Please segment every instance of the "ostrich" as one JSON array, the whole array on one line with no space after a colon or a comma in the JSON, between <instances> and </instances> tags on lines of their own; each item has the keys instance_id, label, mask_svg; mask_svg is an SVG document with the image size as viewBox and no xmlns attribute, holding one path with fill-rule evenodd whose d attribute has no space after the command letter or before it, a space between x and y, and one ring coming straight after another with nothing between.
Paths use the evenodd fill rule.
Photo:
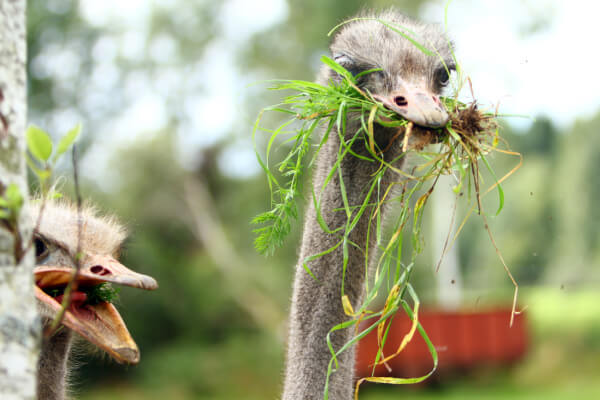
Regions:
<instances>
[{"instance_id":1,"label":"ostrich","mask_svg":"<svg viewBox=\"0 0 600 400\"><path fill-rule=\"evenodd\" d=\"M112 217L101 216L90 206L83 207L79 215L76 207L65 201L46 201L44 207L40 199L30 213L35 226L42 211L39 223L35 228L33 245L35 249L36 265L34 270L35 292L44 330L47 331L60 310L65 288L75 271L77 255L79 249L80 270L73 288L70 306L64 314L61 327L50 337L43 340L38 368L37 392L39 400L59 400L64 398L66 389L67 363L74 332L106 352L118 362L133 364L139 362L139 351L117 310L110 302L90 299L90 289L104 283L112 283L150 290L158 288L156 281L151 277L133 272L125 267L116 260L122 242L126 236L124 228Z\"/></svg>"},{"instance_id":2,"label":"ostrich","mask_svg":"<svg viewBox=\"0 0 600 400\"><path fill-rule=\"evenodd\" d=\"M412 20L393 9L377 14L362 14L366 19L354 20L343 26L333 39L330 48L334 60L355 75L377 67L382 70L363 75L359 80L359 86L370 92L377 101L418 126L433 127L445 126L449 118L438 97L449 80L449 72L455 68L450 44L440 27ZM319 224L313 201L308 201L301 246L295 276L290 316L288 345L283 400L315 400L323 397L328 364L332 358L325 339L331 328L349 319L344 311L340 296L341 291L343 250L341 246L307 264L315 277L311 277L302 265L304 259L332 248L339 239L323 231ZM321 215L331 230L344 226L347 218L344 209L338 174L323 188L324 182L336 161L340 143L339 135L331 133L319 154L313 174L314 193L321 196ZM365 189L380 165L350 156L344 158L340 166L350 207L362 204L365 198ZM328 395L331 400L350 400L353 396L354 348L338 356L339 367L330 377ZM345 290L355 310L361 304L363 297L365 255L353 246L349 246L349 258L345 280ZM393 140L395 130L375 125L374 137L379 149L386 149L383 156L387 161L396 160L396 168L407 168L402 152L402 140ZM368 213L364 214L350 235L348 240L364 249L367 243ZM436 56L427 56L406 38L373 19L378 18L407 32L419 42L436 51ZM331 338L334 349L339 349L352 338L352 329L334 331ZM323 67L318 78L320 85L341 79L331 68ZM347 116L346 135L351 138L360 127L360 120ZM401 179L400 175L389 170L382 185L382 192L392 183ZM357 141L352 150L368 157L364 144ZM373 248L375 235L371 234L369 246Z\"/></svg>"}]
</instances>

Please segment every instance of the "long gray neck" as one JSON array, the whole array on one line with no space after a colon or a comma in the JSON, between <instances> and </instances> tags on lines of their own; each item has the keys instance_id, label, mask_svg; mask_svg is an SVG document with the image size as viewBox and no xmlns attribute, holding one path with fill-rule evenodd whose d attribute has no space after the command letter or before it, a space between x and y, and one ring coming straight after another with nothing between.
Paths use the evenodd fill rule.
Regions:
<instances>
[{"instance_id":1,"label":"long gray neck","mask_svg":"<svg viewBox=\"0 0 600 400\"><path fill-rule=\"evenodd\" d=\"M41 353L38 365L38 385L37 390L38 396L38 400L60 400L65 399L67 370L67 365L72 339L72 331L66 327L62 327L62 329L51 337L43 339Z\"/></svg>"},{"instance_id":2,"label":"long gray neck","mask_svg":"<svg viewBox=\"0 0 600 400\"><path fill-rule=\"evenodd\" d=\"M317 280L313 279L302 266L304 258L329 250L339 242L339 236L325 233L318 223L312 200L306 214L299 260L296 270L289 326L289 338L283 400L318 400L323 398L328 366L331 357L326 338L332 327L350 319L344 312L341 300L341 291L343 264L343 247L339 246L336 250L307 264ZM366 161L348 154L340 167L350 207L362 205L373 176L379 167L379 163ZM354 364L355 352L352 347L338 356L339 368L330 377L328 395L330 400L350 400L353 396ZM349 259L346 271L344 289L356 311L363 299L365 272L365 255L353 246L348 246ZM340 189L340 183L337 173L321 193L321 213L329 228L333 230L346 224L347 219L345 211L333 211L344 207ZM318 157L313 177L315 193L319 195L327 176L336 162L340 141L339 136L332 131L327 143L323 147ZM367 211L349 236L350 241L365 249L370 213ZM331 336L333 347L336 351L352 338L353 328L335 331ZM379 145L384 148L392 135L390 131L380 129L376 133ZM401 153L401 140L396 140L385 155L386 161ZM368 154L363 141L359 138L352 149L362 155ZM400 179L389 174L384 178L384 190L390 179ZM352 132L353 127L349 124L347 131ZM373 249L374 243L369 243L369 248Z\"/></svg>"}]
</instances>

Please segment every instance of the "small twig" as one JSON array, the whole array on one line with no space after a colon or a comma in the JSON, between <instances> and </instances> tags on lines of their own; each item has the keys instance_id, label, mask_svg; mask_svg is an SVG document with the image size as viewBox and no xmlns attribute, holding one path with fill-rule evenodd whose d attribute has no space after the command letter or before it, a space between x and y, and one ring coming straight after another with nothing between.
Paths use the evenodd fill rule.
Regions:
<instances>
[{"instance_id":1,"label":"small twig","mask_svg":"<svg viewBox=\"0 0 600 400\"><path fill-rule=\"evenodd\" d=\"M519 286L512 274L503 257L501 252L497 246L488 224L486 216L482 213L481 215L483 219L485 228L488 233L489 237L500 260L502 264L504 269L511 281L514 287L514 293L511 314L510 323L511 328L514 322L514 317L520 313L516 311L518 295Z\"/></svg>"},{"instance_id":2,"label":"small twig","mask_svg":"<svg viewBox=\"0 0 600 400\"><path fill-rule=\"evenodd\" d=\"M75 272L71 277L64 291L63 300L61 304L61 309L55 318L49 329L46 333L48 337L53 335L61 325L66 311L70 307L72 296L72 292L77 290L77 279L79 275L81 267L81 261L82 225L83 223L81 215L82 201L79 186L78 172L76 154L76 146L74 143L72 150L72 160L74 183L74 189L76 198L77 210L77 221L78 231L77 248L76 253L73 259L75 263Z\"/></svg>"},{"instance_id":3,"label":"small twig","mask_svg":"<svg viewBox=\"0 0 600 400\"><path fill-rule=\"evenodd\" d=\"M457 195L454 203L450 222L447 235L443 246L442 251L440 258L436 267L436 273L438 273L444 258L452 246L448 246L449 244L450 237L454 227L457 208L458 200L458 195Z\"/></svg>"},{"instance_id":4,"label":"small twig","mask_svg":"<svg viewBox=\"0 0 600 400\"><path fill-rule=\"evenodd\" d=\"M411 134L414 123L409 121L407 125L406 126L406 130L403 142L403 149L402 147L403 152L406 152L407 151L409 138Z\"/></svg>"},{"instance_id":5,"label":"small twig","mask_svg":"<svg viewBox=\"0 0 600 400\"><path fill-rule=\"evenodd\" d=\"M469 85L470 91L474 102L476 101L473 88L472 82L470 78L471 77L467 77L467 81Z\"/></svg>"},{"instance_id":6,"label":"small twig","mask_svg":"<svg viewBox=\"0 0 600 400\"><path fill-rule=\"evenodd\" d=\"M476 198L478 206L478 213L479 215L483 215L483 213L480 193L479 176L479 170L477 165L477 161L473 161L470 166L471 168L476 195Z\"/></svg>"},{"instance_id":7,"label":"small twig","mask_svg":"<svg viewBox=\"0 0 600 400\"><path fill-rule=\"evenodd\" d=\"M35 237L34 233L39 230L41 223L43 214L45 210L47 199L47 195L42 191L41 204L36 220L36 222L31 235L25 248L22 254L27 254L28 251L32 248L35 238Z\"/></svg>"},{"instance_id":8,"label":"small twig","mask_svg":"<svg viewBox=\"0 0 600 400\"><path fill-rule=\"evenodd\" d=\"M517 308L517 303L519 286L506 263L500 250L497 245L489 227L488 221L486 216L482 209L481 195L478 176L479 172L478 167L476 163L472 163L471 165L475 188L475 192L480 214L484 223L484 227L486 230L499 259L501 262L506 273L514 286L514 292L510 322L510 326L512 327L514 322L514 318L517 313L516 306Z\"/></svg>"},{"instance_id":9,"label":"small twig","mask_svg":"<svg viewBox=\"0 0 600 400\"><path fill-rule=\"evenodd\" d=\"M397 139L403 132L407 130L406 128L402 129L404 127L400 127L395 131L397 132L393 135L385 149L381 152L381 154L386 153L391 147Z\"/></svg>"},{"instance_id":10,"label":"small twig","mask_svg":"<svg viewBox=\"0 0 600 400\"><path fill-rule=\"evenodd\" d=\"M303 116L300 114L296 114L296 118L303 120L310 120L315 119L318 117L322 118L323 117L328 115L333 112L338 110L335 108L334 108L327 110L313 113L307 116Z\"/></svg>"}]
</instances>

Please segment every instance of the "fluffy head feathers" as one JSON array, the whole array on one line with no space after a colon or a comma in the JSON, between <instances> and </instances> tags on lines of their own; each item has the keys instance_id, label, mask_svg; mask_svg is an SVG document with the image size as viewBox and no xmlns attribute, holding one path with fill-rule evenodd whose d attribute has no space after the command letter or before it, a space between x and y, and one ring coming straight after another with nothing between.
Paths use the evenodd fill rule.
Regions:
<instances>
[{"instance_id":1,"label":"fluffy head feathers","mask_svg":"<svg viewBox=\"0 0 600 400\"><path fill-rule=\"evenodd\" d=\"M118 251L127 234L125 227L113 216L101 215L96 207L90 204L84 204L78 214L77 206L68 200L47 200L37 199L32 201L30 214L37 234L47 241L52 242L67 250L73 255L77 253L78 237L78 222L81 217L81 249L84 253L95 254L115 255ZM41 218L36 228L41 210Z\"/></svg>"}]
</instances>

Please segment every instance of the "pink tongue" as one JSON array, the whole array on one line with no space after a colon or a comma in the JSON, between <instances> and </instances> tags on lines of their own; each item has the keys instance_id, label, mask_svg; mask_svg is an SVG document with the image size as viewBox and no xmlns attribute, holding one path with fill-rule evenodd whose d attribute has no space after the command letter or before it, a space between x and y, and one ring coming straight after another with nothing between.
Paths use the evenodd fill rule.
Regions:
<instances>
[{"instance_id":1,"label":"pink tongue","mask_svg":"<svg viewBox=\"0 0 600 400\"><path fill-rule=\"evenodd\" d=\"M79 291L75 291L71 293L71 305L76 307L82 305L87 299L87 294L83 292ZM62 304L63 299L65 295L59 295L54 299L58 302Z\"/></svg>"},{"instance_id":2,"label":"pink tongue","mask_svg":"<svg viewBox=\"0 0 600 400\"><path fill-rule=\"evenodd\" d=\"M79 291L73 291L71 297L71 303L68 309L76 318L83 320L91 320L95 318L95 314L89 306L83 306L87 299L87 294L83 292ZM60 295L55 298L59 303L62 303L64 295Z\"/></svg>"}]
</instances>

